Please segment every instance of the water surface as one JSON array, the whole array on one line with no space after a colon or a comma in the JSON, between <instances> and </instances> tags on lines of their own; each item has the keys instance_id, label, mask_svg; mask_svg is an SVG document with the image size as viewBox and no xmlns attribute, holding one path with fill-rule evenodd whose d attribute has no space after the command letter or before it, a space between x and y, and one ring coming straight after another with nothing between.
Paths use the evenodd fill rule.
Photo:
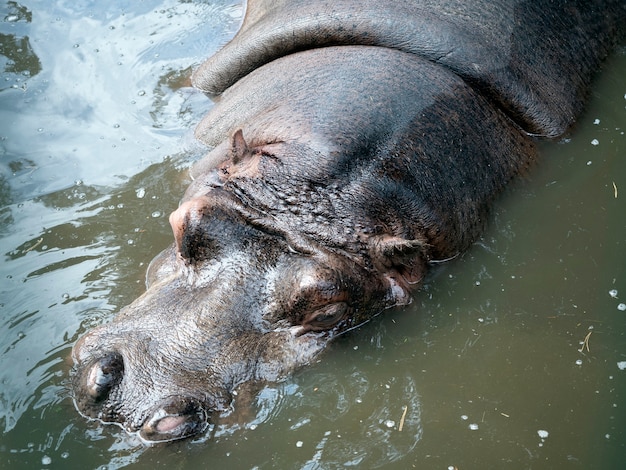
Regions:
<instances>
[{"instance_id":1,"label":"water surface","mask_svg":"<svg viewBox=\"0 0 626 470\"><path fill-rule=\"evenodd\" d=\"M605 68L592 94L590 105L574 131L564 141L542 145L542 161L529 177L510 190L496 208L489 230L468 254L438 270L409 309L390 312L340 339L318 362L281 383L262 388L252 409L238 414L196 440L149 448L116 427L87 421L75 412L67 383L70 347L84 331L109 319L144 290L143 277L148 261L172 240L167 219L187 185L186 167L206 151L192 139L191 129L212 104L187 85L189 70L235 34L243 9L230 1L184 2L180 1L58 2L0 2L0 402L0 468L261 468L503 468L526 469L573 468L621 469L626 455L626 136L626 49L621 49Z\"/></svg>"}]
</instances>

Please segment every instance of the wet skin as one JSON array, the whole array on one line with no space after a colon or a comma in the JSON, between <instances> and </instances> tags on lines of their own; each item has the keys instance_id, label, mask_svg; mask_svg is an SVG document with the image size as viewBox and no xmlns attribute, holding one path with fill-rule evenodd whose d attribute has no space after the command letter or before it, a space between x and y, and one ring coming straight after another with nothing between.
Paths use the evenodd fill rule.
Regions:
<instances>
[{"instance_id":1,"label":"wet skin","mask_svg":"<svg viewBox=\"0 0 626 470\"><path fill-rule=\"evenodd\" d=\"M78 411L91 418L118 424L149 442L174 440L199 433L231 406L233 393L241 384L279 380L295 369L312 362L334 337L363 323L387 309L408 304L432 265L453 258L468 249L484 228L491 204L512 179L527 172L537 157L532 134L559 135L570 125L596 68L620 34L617 30L626 8L613 2L599 2L605 8L600 16L581 8L579 28L562 38L561 10L551 11L531 3L521 17L514 15L526 2L499 2L502 11L512 14L496 22L497 9L483 15L486 2L459 3L464 11L475 7L478 34L468 46L435 59L419 50L429 48L419 33L406 38L407 48L393 46L399 39L377 22L357 21L346 13L347 1L336 2L334 16L325 2L314 2L298 11L299 0L266 9L263 2L251 2L242 29L234 40L196 72L195 85L221 97L196 130L198 138L214 149L191 170L194 180L170 218L175 242L150 263L146 293L121 311L114 320L87 333L74 347L74 396ZM540 82L550 82L549 89L534 94L535 70L517 62L520 48L540 39L523 35L523 30L535 34L537 16L558 32L559 42L570 41L573 49L545 58L546 49L524 52L521 57L535 64L545 60ZM467 37L472 21L465 15L450 18L449 3L432 5L426 18L448 29L434 29L452 44ZM411 10L417 25L425 26L421 2L389 2L382 13L404 25ZM288 35L308 21L314 24L340 18L329 26L334 35L330 45L314 35ZM566 66L578 72L556 84L555 69ZM486 43L485 31L507 38L507 45ZM575 45L594 36L588 51L575 53ZM372 16L373 2L363 2L360 14ZM221 79L236 60L247 67L234 67L223 86ZM290 41L279 41L267 31L281 31ZM260 49L268 52L260 59L252 53ZM570 14L578 8L574 1L566 8ZM373 27L379 28L377 39L368 34ZM476 50L489 52L482 60ZM293 18L296 10L305 20ZM570 86L567 93L553 94Z\"/></svg>"}]
</instances>

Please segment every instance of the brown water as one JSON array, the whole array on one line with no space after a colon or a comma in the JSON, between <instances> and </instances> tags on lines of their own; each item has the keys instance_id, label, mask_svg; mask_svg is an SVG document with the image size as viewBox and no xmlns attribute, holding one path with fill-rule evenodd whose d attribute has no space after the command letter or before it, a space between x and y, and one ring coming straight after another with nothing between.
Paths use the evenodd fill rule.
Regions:
<instances>
[{"instance_id":1,"label":"brown water","mask_svg":"<svg viewBox=\"0 0 626 470\"><path fill-rule=\"evenodd\" d=\"M166 217L176 206L186 184L185 167L204 152L189 133L211 103L184 85L185 71L209 55L236 31L242 8L228 1L190 2L175 1L57 2L40 1L0 2L0 414L0 468L302 468L549 469L553 468L622 469L626 456L626 313L626 252L626 49L619 50L599 79L586 114L566 141L544 145L542 162L529 178L511 190L497 207L490 229L469 253L439 270L409 309L389 313L339 340L317 363L277 385L262 389L252 410L237 424L223 424L198 440L148 448L118 428L84 420L74 410L67 385L70 346L86 329L107 320L142 291L146 263L171 240Z\"/></svg>"}]
</instances>

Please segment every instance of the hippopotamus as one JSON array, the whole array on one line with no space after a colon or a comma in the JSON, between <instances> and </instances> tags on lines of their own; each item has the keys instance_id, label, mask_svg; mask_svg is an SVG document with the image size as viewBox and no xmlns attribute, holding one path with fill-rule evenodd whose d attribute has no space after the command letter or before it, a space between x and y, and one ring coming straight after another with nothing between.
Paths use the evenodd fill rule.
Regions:
<instances>
[{"instance_id":1,"label":"hippopotamus","mask_svg":"<svg viewBox=\"0 0 626 470\"><path fill-rule=\"evenodd\" d=\"M291 372L316 360L331 340L391 308L409 304L432 266L457 257L477 240L489 218L490 206L513 179L528 172L537 159L536 139L562 137L580 113L594 75L613 46L624 38L626 3L622 0L357 0L249 0L241 30L219 52L202 64L192 77L195 87L215 99L215 104L196 128L196 137L211 149L191 170L193 180L170 219L175 241L152 261L147 272L147 291L109 322L86 333L73 347L73 395L76 408L86 417L117 424L148 442L170 441L201 433L230 406L239 386L282 380Z\"/></svg>"}]
</instances>

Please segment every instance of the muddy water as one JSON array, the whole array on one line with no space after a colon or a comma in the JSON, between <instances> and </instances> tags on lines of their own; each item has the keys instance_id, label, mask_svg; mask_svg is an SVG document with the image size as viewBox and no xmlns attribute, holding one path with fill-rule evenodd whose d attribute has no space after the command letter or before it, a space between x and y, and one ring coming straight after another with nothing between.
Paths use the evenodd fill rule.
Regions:
<instances>
[{"instance_id":1,"label":"muddy water","mask_svg":"<svg viewBox=\"0 0 626 470\"><path fill-rule=\"evenodd\" d=\"M86 421L74 411L67 385L70 346L86 329L105 321L142 291L146 263L171 240L166 215L174 209L186 183L186 166L205 152L191 138L190 130L211 103L186 85L187 71L229 38L240 23L241 7L228 1L193 2L157 1L131 2L33 2L0 2L0 372L0 468L334 468L503 468L526 469L573 468L621 468L626 456L626 95L626 48L612 59L595 87L590 105L575 131L562 142L545 144L541 165L503 198L483 239L464 257L438 270L409 309L389 313L341 339L317 363L281 383L263 388L252 408L198 440L148 448L116 427Z\"/></svg>"}]
</instances>

